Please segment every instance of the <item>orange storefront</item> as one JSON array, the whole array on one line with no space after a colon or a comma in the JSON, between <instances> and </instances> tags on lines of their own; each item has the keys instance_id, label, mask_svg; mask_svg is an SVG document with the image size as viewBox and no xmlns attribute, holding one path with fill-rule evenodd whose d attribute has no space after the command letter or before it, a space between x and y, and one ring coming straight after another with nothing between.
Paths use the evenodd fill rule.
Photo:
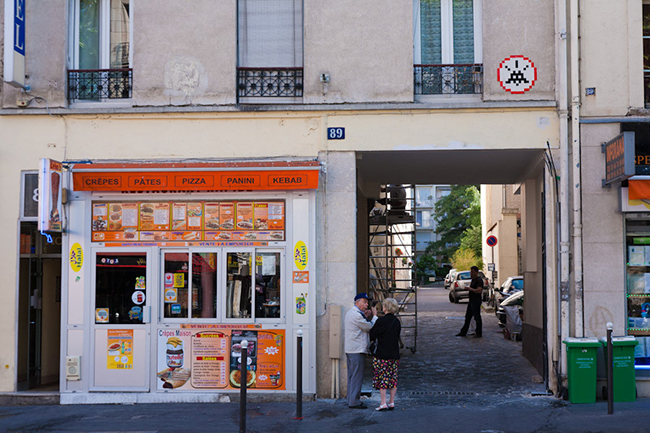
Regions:
<instances>
[{"instance_id":1,"label":"orange storefront","mask_svg":"<svg viewBox=\"0 0 650 433\"><path fill-rule=\"evenodd\" d=\"M68 191L64 205L65 237L63 251L69 255L63 266L64 295L62 314L64 324L62 360L61 399L62 403L109 402L130 399L137 402L160 401L212 401L229 392L237 392L240 384L241 340L249 340L247 384L252 392L295 393L296 331L304 331L304 391L316 392L315 361L315 201L320 166L316 161L282 162L218 163L144 163L70 164L62 182Z\"/></svg>"}]
</instances>

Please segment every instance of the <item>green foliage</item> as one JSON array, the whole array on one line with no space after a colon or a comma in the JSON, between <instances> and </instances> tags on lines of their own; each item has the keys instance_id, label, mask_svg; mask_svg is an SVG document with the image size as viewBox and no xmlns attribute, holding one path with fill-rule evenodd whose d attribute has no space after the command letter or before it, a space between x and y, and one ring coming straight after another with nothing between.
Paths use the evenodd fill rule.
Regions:
<instances>
[{"instance_id":1,"label":"green foliage","mask_svg":"<svg viewBox=\"0 0 650 433\"><path fill-rule=\"evenodd\" d=\"M435 203L435 216L437 225L436 232L439 236L440 240L430 243L425 252L436 256L440 267L451 262L451 258L466 237L465 246L476 252L480 258L481 251L480 194L475 185L453 185L449 195L442 198ZM476 241L478 231L478 244Z\"/></svg>"},{"instance_id":2,"label":"green foliage","mask_svg":"<svg viewBox=\"0 0 650 433\"><path fill-rule=\"evenodd\" d=\"M474 255L478 257L482 257L482 234L481 225L479 225L470 227L464 234L461 240L460 247L462 249L466 249L472 251Z\"/></svg>"},{"instance_id":3,"label":"green foliage","mask_svg":"<svg viewBox=\"0 0 650 433\"><path fill-rule=\"evenodd\" d=\"M461 247L456 251L452 257L451 261L454 268L461 270L469 270L472 266L476 266L480 269L484 268L481 256L477 256L471 249Z\"/></svg>"}]
</instances>

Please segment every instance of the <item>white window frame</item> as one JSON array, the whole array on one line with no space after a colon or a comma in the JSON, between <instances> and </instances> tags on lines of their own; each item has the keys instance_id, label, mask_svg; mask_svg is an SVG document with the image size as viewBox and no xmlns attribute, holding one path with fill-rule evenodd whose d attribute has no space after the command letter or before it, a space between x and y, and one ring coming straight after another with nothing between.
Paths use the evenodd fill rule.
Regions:
<instances>
[{"instance_id":1,"label":"white window frame","mask_svg":"<svg viewBox=\"0 0 650 433\"><path fill-rule=\"evenodd\" d=\"M453 0L441 0L441 50L442 64L454 64L453 45ZM483 48L482 45L482 0L473 0L474 45L474 64L481 64ZM414 0L413 4L414 22L414 27L413 31L414 37L414 64L421 64L421 39L420 4L420 0Z\"/></svg>"},{"instance_id":2,"label":"white window frame","mask_svg":"<svg viewBox=\"0 0 650 433\"><path fill-rule=\"evenodd\" d=\"M70 0L69 17L69 46L68 65L69 69L79 69L79 35L80 13L80 0ZM110 49L108 49L110 42L110 0L100 0L100 21L99 25L100 29L100 60L99 69L110 69ZM133 62L133 4L134 0L129 0L129 64L132 68Z\"/></svg>"}]
</instances>

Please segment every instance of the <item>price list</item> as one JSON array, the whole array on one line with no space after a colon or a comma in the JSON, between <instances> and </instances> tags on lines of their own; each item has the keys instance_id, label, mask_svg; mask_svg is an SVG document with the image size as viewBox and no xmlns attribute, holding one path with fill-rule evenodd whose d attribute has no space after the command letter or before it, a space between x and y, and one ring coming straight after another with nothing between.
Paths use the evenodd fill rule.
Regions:
<instances>
[{"instance_id":1,"label":"price list","mask_svg":"<svg viewBox=\"0 0 650 433\"><path fill-rule=\"evenodd\" d=\"M226 388L228 384L228 336L219 332L199 332L192 337L192 371L191 382L193 387L198 388Z\"/></svg>"}]
</instances>

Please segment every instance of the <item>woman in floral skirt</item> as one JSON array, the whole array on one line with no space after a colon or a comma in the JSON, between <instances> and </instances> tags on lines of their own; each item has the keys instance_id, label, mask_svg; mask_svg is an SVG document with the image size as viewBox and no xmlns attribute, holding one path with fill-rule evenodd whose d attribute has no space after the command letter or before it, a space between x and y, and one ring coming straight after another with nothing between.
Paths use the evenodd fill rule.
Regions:
<instances>
[{"instance_id":1,"label":"woman in floral skirt","mask_svg":"<svg viewBox=\"0 0 650 433\"><path fill-rule=\"evenodd\" d=\"M383 311L385 315L376 321L370 332L370 340L377 340L377 345L373 354L373 366L374 370L373 379L373 387L380 390L381 404L375 410L380 411L393 410L395 406L394 403L397 387L398 372L400 355L399 342L401 328L401 324L395 315L399 310L399 306L396 300L392 298L387 298L382 303ZM390 390L390 400L386 402L387 390Z\"/></svg>"}]
</instances>

